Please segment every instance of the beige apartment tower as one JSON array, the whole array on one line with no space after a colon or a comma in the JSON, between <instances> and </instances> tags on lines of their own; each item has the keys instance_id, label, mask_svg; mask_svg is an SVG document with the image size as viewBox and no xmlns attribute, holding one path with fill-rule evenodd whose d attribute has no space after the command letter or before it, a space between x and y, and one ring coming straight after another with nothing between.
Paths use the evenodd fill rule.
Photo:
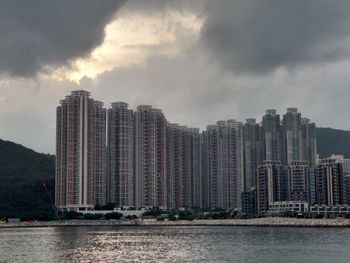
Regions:
<instances>
[{"instance_id":1,"label":"beige apartment tower","mask_svg":"<svg viewBox=\"0 0 350 263\"><path fill-rule=\"evenodd\" d=\"M160 109L155 109L147 105L142 105L137 107L135 114L135 189L135 207L156 207L167 208L167 189L166 144L166 118Z\"/></svg>"},{"instance_id":2,"label":"beige apartment tower","mask_svg":"<svg viewBox=\"0 0 350 263\"><path fill-rule=\"evenodd\" d=\"M103 103L92 99L89 92L83 90L71 91L73 92L62 100L56 110L56 165L55 188L55 204L59 209L68 210L81 210L92 209L96 204L103 205L106 203L106 111L103 107Z\"/></svg>"}]
</instances>

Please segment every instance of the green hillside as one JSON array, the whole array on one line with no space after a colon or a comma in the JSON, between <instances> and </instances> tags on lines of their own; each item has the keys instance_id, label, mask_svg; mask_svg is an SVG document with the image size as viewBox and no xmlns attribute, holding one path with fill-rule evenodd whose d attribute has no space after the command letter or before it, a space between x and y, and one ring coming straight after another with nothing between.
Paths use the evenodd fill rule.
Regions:
<instances>
[{"instance_id":1,"label":"green hillside","mask_svg":"<svg viewBox=\"0 0 350 263\"><path fill-rule=\"evenodd\" d=\"M53 196L54 176L55 167L54 156L51 155L41 154L17 144L7 141L0 140L0 219L4 217L20 217L26 219L51 219L53 215L51 206L43 185L46 184L49 190L51 196Z\"/></svg>"},{"instance_id":2,"label":"green hillside","mask_svg":"<svg viewBox=\"0 0 350 263\"><path fill-rule=\"evenodd\" d=\"M329 128L317 128L316 132L317 140L317 149L319 154L321 158L327 157L334 153L335 154L343 154L346 158L350 158L350 131L347 131Z\"/></svg>"}]
</instances>

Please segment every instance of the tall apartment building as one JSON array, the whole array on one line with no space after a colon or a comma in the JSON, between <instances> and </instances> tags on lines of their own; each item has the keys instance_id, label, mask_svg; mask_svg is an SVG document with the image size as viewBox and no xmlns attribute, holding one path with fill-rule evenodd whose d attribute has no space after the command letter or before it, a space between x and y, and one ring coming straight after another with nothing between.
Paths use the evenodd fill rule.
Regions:
<instances>
[{"instance_id":1,"label":"tall apartment building","mask_svg":"<svg viewBox=\"0 0 350 263\"><path fill-rule=\"evenodd\" d=\"M263 161L263 163L257 167L257 199L258 213L263 213L267 212L269 208L269 204L272 202L281 201L286 201L286 183L285 172L282 165L280 161Z\"/></svg>"},{"instance_id":2,"label":"tall apartment building","mask_svg":"<svg viewBox=\"0 0 350 263\"><path fill-rule=\"evenodd\" d=\"M319 205L323 205L334 206L339 205L346 204L346 191L344 182L343 165L343 156L333 156L329 158L321 159L318 164L316 170L316 203Z\"/></svg>"},{"instance_id":3,"label":"tall apartment building","mask_svg":"<svg viewBox=\"0 0 350 263\"><path fill-rule=\"evenodd\" d=\"M301 120L302 138L302 153L301 160L308 161L309 166L312 167L316 167L317 152L316 139L316 127L315 123L311 123L310 119L306 118L302 118Z\"/></svg>"},{"instance_id":4,"label":"tall apartment building","mask_svg":"<svg viewBox=\"0 0 350 263\"><path fill-rule=\"evenodd\" d=\"M202 163L201 162L202 168L202 176L201 174L202 180L202 198L201 202L202 204L202 208L209 208L212 206L211 201L213 192L217 189L213 189L215 186L211 184L211 178L216 171L216 153L215 155L212 153L216 152L217 146L217 125L208 125L205 131L202 131L202 145L201 149Z\"/></svg>"},{"instance_id":5,"label":"tall apartment building","mask_svg":"<svg viewBox=\"0 0 350 263\"><path fill-rule=\"evenodd\" d=\"M282 160L284 165L289 165L293 161L302 159L302 149L303 151L302 142L301 115L296 108L288 108L286 113L283 117L283 150L284 152Z\"/></svg>"},{"instance_id":6,"label":"tall apartment building","mask_svg":"<svg viewBox=\"0 0 350 263\"><path fill-rule=\"evenodd\" d=\"M211 125L207 126L207 130L203 132L203 172L203 207L208 208L233 208L240 208L241 202L241 195L243 180L243 166L242 123L232 120L226 121L221 121L217 122L217 125Z\"/></svg>"},{"instance_id":7,"label":"tall apartment building","mask_svg":"<svg viewBox=\"0 0 350 263\"><path fill-rule=\"evenodd\" d=\"M94 189L94 205L105 205L107 200L107 193L106 189L107 177L107 160L106 137L106 110L103 106L102 102L94 100L93 103L93 111L92 115L93 125L92 131L93 141L93 149L92 153L93 167L94 183L93 181Z\"/></svg>"},{"instance_id":8,"label":"tall apartment building","mask_svg":"<svg viewBox=\"0 0 350 263\"><path fill-rule=\"evenodd\" d=\"M96 101L89 97L90 93L83 90L72 91L72 93L62 100L56 110L56 165L55 188L55 204L59 209L72 210L91 209L96 204L104 205L106 202L106 149L105 141L106 137L106 112L103 107L103 103Z\"/></svg>"},{"instance_id":9,"label":"tall apartment building","mask_svg":"<svg viewBox=\"0 0 350 263\"><path fill-rule=\"evenodd\" d=\"M166 120L164 115L161 110L152 108L151 106L146 105L142 105L137 107L135 114L135 196L135 206L140 207L166 207L167 203L167 190L166 145Z\"/></svg>"},{"instance_id":10,"label":"tall apartment building","mask_svg":"<svg viewBox=\"0 0 350 263\"><path fill-rule=\"evenodd\" d=\"M176 193L175 192L176 188L175 183L175 179L178 169L178 162L179 158L178 156L177 149L179 146L179 130L177 124L167 124L166 142L167 172L167 186L166 184L167 190L167 207L171 208L175 208L176 204L175 197Z\"/></svg>"},{"instance_id":11,"label":"tall apartment building","mask_svg":"<svg viewBox=\"0 0 350 263\"><path fill-rule=\"evenodd\" d=\"M256 186L256 171L257 167L262 161L262 156L261 129L260 125L256 123L256 119L247 119L245 124L243 126L243 134L244 166L244 190L247 191Z\"/></svg>"},{"instance_id":12,"label":"tall apartment building","mask_svg":"<svg viewBox=\"0 0 350 263\"><path fill-rule=\"evenodd\" d=\"M135 186L134 165L134 117L133 110L128 109L128 104L123 102L112 103L110 110L108 108L108 188L108 202L114 204L118 207L127 206L135 206L135 194L134 190Z\"/></svg>"},{"instance_id":13,"label":"tall apartment building","mask_svg":"<svg viewBox=\"0 0 350 263\"><path fill-rule=\"evenodd\" d=\"M280 115L278 115L276 110L272 109L268 109L262 119L262 160L282 161L282 129L280 121Z\"/></svg>"},{"instance_id":14,"label":"tall apartment building","mask_svg":"<svg viewBox=\"0 0 350 263\"><path fill-rule=\"evenodd\" d=\"M290 165L288 167L288 200L291 201L301 201L307 202L309 198L308 197L308 187L310 171L309 166L307 161L292 161Z\"/></svg>"},{"instance_id":15,"label":"tall apartment building","mask_svg":"<svg viewBox=\"0 0 350 263\"><path fill-rule=\"evenodd\" d=\"M201 135L198 128L188 128L191 138L191 200L193 208L203 208L202 202L202 198L203 194L202 189L202 156L201 152L202 144L202 140Z\"/></svg>"},{"instance_id":16,"label":"tall apartment building","mask_svg":"<svg viewBox=\"0 0 350 263\"><path fill-rule=\"evenodd\" d=\"M197 208L201 207L201 171L200 138L199 129L193 128L189 128L175 124L168 124L167 129L167 157L168 199L168 208L190 208L194 207Z\"/></svg>"},{"instance_id":17,"label":"tall apartment building","mask_svg":"<svg viewBox=\"0 0 350 263\"><path fill-rule=\"evenodd\" d=\"M167 124L167 175L168 203L168 207L177 208L191 208L192 204L191 189L192 189L191 170L191 135L187 127L174 124Z\"/></svg>"}]
</instances>

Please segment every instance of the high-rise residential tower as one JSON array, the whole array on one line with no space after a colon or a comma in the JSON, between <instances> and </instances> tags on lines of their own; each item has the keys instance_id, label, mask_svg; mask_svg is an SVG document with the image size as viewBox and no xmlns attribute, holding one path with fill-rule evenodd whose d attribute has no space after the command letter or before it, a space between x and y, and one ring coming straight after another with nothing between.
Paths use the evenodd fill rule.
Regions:
<instances>
[{"instance_id":1,"label":"high-rise residential tower","mask_svg":"<svg viewBox=\"0 0 350 263\"><path fill-rule=\"evenodd\" d=\"M107 193L106 189L107 177L107 161L106 138L106 110L103 106L102 102L94 100L93 103L93 110L92 117L93 125L92 129L93 139L93 154L92 158L93 162L93 166L94 182L93 181L94 189L94 205L105 205L107 200Z\"/></svg>"},{"instance_id":2,"label":"high-rise residential tower","mask_svg":"<svg viewBox=\"0 0 350 263\"><path fill-rule=\"evenodd\" d=\"M137 107L135 114L135 189L135 206L140 207L167 207L167 185L166 134L166 120L161 110L152 108L151 106L146 105L142 105Z\"/></svg>"},{"instance_id":3,"label":"high-rise residential tower","mask_svg":"<svg viewBox=\"0 0 350 263\"><path fill-rule=\"evenodd\" d=\"M133 110L128 109L128 104L123 102L112 103L111 107L108 111L108 188L108 202L114 204L118 207L127 206L135 206L134 197L135 180L134 177L134 117Z\"/></svg>"},{"instance_id":4,"label":"high-rise residential tower","mask_svg":"<svg viewBox=\"0 0 350 263\"><path fill-rule=\"evenodd\" d=\"M288 108L286 113L283 117L283 153L282 160L284 165L289 165L293 161L297 160L301 160L303 155L302 152L303 148L302 145L303 141L302 139L301 118L301 114L299 113L297 108Z\"/></svg>"},{"instance_id":5,"label":"high-rise residential tower","mask_svg":"<svg viewBox=\"0 0 350 263\"><path fill-rule=\"evenodd\" d=\"M261 134L261 128L259 124L257 124L255 119L247 119L245 124L243 126L243 134L244 166L244 191L247 191L256 186L256 172L257 166L261 163L262 159Z\"/></svg>"},{"instance_id":6,"label":"high-rise residential tower","mask_svg":"<svg viewBox=\"0 0 350 263\"><path fill-rule=\"evenodd\" d=\"M262 160L282 161L282 128L280 122L280 115L278 115L276 110L272 109L268 109L262 119Z\"/></svg>"},{"instance_id":7,"label":"high-rise residential tower","mask_svg":"<svg viewBox=\"0 0 350 263\"><path fill-rule=\"evenodd\" d=\"M232 120L226 121L221 121L217 122L217 125L211 125L207 126L207 130L203 132L203 172L203 207L208 208L214 208L235 209L240 208L241 202L241 195L243 180L243 166L242 131L242 123Z\"/></svg>"},{"instance_id":8,"label":"high-rise residential tower","mask_svg":"<svg viewBox=\"0 0 350 263\"><path fill-rule=\"evenodd\" d=\"M167 131L166 135L167 143L166 141L167 172L167 183L166 187L167 195L167 207L171 208L175 208L176 204L175 192L176 188L175 183L175 179L178 168L178 152L177 148L179 147L179 130L177 124L167 124Z\"/></svg>"},{"instance_id":9,"label":"high-rise residential tower","mask_svg":"<svg viewBox=\"0 0 350 263\"><path fill-rule=\"evenodd\" d=\"M71 94L61 101L56 111L56 165L55 188L55 204L59 209L74 210L88 209L93 208L95 204L104 205L106 201L106 112L103 107L103 103L96 101L89 97L90 93L83 90L71 91Z\"/></svg>"},{"instance_id":10,"label":"high-rise residential tower","mask_svg":"<svg viewBox=\"0 0 350 263\"><path fill-rule=\"evenodd\" d=\"M168 124L167 127L167 184L168 208L192 208L192 198L191 193L192 189L191 170L192 155L191 154L191 134L187 127L174 124Z\"/></svg>"},{"instance_id":11,"label":"high-rise residential tower","mask_svg":"<svg viewBox=\"0 0 350 263\"><path fill-rule=\"evenodd\" d=\"M311 167L315 167L316 165L317 154L316 143L316 125L309 120L311 119L306 118L302 118L301 122L302 136L302 153L301 160L308 161L309 166Z\"/></svg>"},{"instance_id":12,"label":"high-rise residential tower","mask_svg":"<svg viewBox=\"0 0 350 263\"><path fill-rule=\"evenodd\" d=\"M188 130L190 134L191 140L191 200L193 208L202 208L202 194L203 196L202 187L202 157L201 153L202 141L201 135L198 128L189 128Z\"/></svg>"}]
</instances>

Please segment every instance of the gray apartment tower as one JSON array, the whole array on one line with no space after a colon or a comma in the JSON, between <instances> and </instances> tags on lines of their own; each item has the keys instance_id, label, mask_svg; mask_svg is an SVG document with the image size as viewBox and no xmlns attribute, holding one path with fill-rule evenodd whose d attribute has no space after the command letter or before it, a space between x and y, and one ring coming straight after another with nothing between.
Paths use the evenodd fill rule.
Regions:
<instances>
[{"instance_id":1,"label":"gray apartment tower","mask_svg":"<svg viewBox=\"0 0 350 263\"><path fill-rule=\"evenodd\" d=\"M308 202L309 199L308 194L308 188L310 172L310 169L307 161L292 161L290 165L288 167L288 200L291 201L295 201Z\"/></svg>"},{"instance_id":2,"label":"gray apartment tower","mask_svg":"<svg viewBox=\"0 0 350 263\"><path fill-rule=\"evenodd\" d=\"M302 139L301 118L301 114L299 113L297 108L288 108L286 113L283 117L283 152L282 161L284 165L289 165L293 161L298 160L302 160L302 152L303 148L302 145L303 141Z\"/></svg>"},{"instance_id":3,"label":"gray apartment tower","mask_svg":"<svg viewBox=\"0 0 350 263\"><path fill-rule=\"evenodd\" d=\"M271 202L282 201L286 201L285 194L286 196L285 172L282 165L279 161L263 161L263 163L257 167L257 199L258 213L265 213L269 210L269 205Z\"/></svg>"},{"instance_id":4,"label":"gray apartment tower","mask_svg":"<svg viewBox=\"0 0 350 263\"><path fill-rule=\"evenodd\" d=\"M272 109L268 109L262 119L262 160L282 161L282 129L280 121L280 115L278 115L276 110Z\"/></svg>"},{"instance_id":5,"label":"gray apartment tower","mask_svg":"<svg viewBox=\"0 0 350 263\"><path fill-rule=\"evenodd\" d=\"M55 204L59 209L70 210L83 210L93 208L95 204L105 205L106 199L106 111L103 107L103 103L96 101L89 97L90 93L83 90L77 90L72 92L65 99L61 100L56 112L56 164L55 187Z\"/></svg>"},{"instance_id":6,"label":"gray apartment tower","mask_svg":"<svg viewBox=\"0 0 350 263\"><path fill-rule=\"evenodd\" d=\"M342 156L333 156L329 158L321 159L318 164L316 170L316 204L321 205L333 206L345 204L347 203L346 190L346 185L344 184L343 161Z\"/></svg>"},{"instance_id":7,"label":"gray apartment tower","mask_svg":"<svg viewBox=\"0 0 350 263\"><path fill-rule=\"evenodd\" d=\"M203 197L202 188L202 154L201 150L202 146L202 138L198 128L189 128L188 130L190 134L191 140L191 202L193 208L203 208L202 201L202 195Z\"/></svg>"},{"instance_id":8,"label":"gray apartment tower","mask_svg":"<svg viewBox=\"0 0 350 263\"><path fill-rule=\"evenodd\" d=\"M244 181L243 185L244 187L244 191L249 191L252 187L256 187L256 174L257 166L261 164L262 160L262 140L261 136L262 130L259 124L256 123L256 119L247 119L245 124L243 126L243 144L244 156L243 154L244 160Z\"/></svg>"},{"instance_id":9,"label":"gray apartment tower","mask_svg":"<svg viewBox=\"0 0 350 263\"><path fill-rule=\"evenodd\" d=\"M108 108L108 188L108 202L114 204L118 207L127 206L135 206L135 194L134 190L135 186L134 163L134 117L133 110L128 109L128 104L123 102L112 103L110 110Z\"/></svg>"},{"instance_id":10,"label":"gray apartment tower","mask_svg":"<svg viewBox=\"0 0 350 263\"><path fill-rule=\"evenodd\" d=\"M217 122L217 125L209 125L203 133L203 146L202 150L203 156L203 183L203 208L210 208L239 209L241 204L241 193L243 186L243 155L242 132L242 123L232 120L226 121L221 121Z\"/></svg>"},{"instance_id":11,"label":"gray apartment tower","mask_svg":"<svg viewBox=\"0 0 350 263\"><path fill-rule=\"evenodd\" d=\"M316 168L317 151L316 140L316 125L310 121L311 120L307 118L303 118L301 119L302 139L302 153L301 160L308 161L309 166L314 168L315 166Z\"/></svg>"}]
</instances>

